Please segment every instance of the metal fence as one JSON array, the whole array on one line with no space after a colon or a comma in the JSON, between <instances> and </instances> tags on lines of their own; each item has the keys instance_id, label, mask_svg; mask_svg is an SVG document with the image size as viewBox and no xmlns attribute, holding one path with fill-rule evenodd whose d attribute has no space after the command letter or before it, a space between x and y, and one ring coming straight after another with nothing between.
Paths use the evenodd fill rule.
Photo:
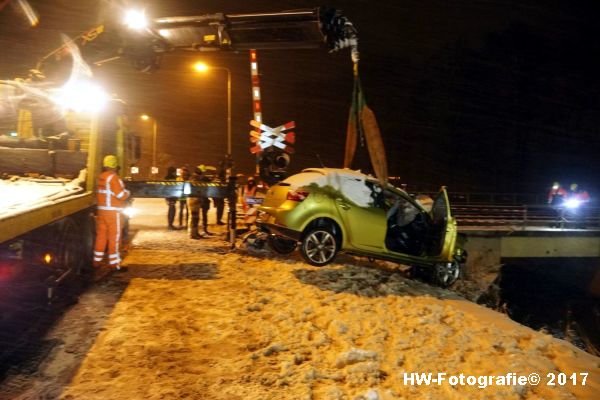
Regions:
<instances>
[{"instance_id":1,"label":"metal fence","mask_svg":"<svg viewBox=\"0 0 600 400\"><path fill-rule=\"evenodd\" d=\"M541 205L547 203L547 195L531 193L484 193L452 192L448 192L449 197L451 204L487 204L510 205Z\"/></svg>"},{"instance_id":2,"label":"metal fence","mask_svg":"<svg viewBox=\"0 0 600 400\"><path fill-rule=\"evenodd\" d=\"M504 226L508 225L519 226L566 228L600 228L600 204L593 200L576 208L560 207L554 207L547 204L547 195L537 193L490 193L448 192L452 212L460 225L467 226L471 225L478 226ZM438 193L428 192L419 192L412 195L422 194L435 197Z\"/></svg>"},{"instance_id":3,"label":"metal fence","mask_svg":"<svg viewBox=\"0 0 600 400\"><path fill-rule=\"evenodd\" d=\"M452 213L456 218L459 225L492 226L513 225L527 227L548 227L572 229L600 228L600 208L583 205L577 208L571 209L564 207L551 207L547 205L513 205L455 204L451 204Z\"/></svg>"}]
</instances>

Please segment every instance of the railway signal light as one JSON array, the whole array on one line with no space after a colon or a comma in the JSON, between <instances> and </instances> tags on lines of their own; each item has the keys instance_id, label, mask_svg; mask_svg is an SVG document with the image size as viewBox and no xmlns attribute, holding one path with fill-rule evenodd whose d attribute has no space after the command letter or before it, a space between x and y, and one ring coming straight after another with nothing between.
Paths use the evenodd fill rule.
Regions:
<instances>
[{"instance_id":1,"label":"railway signal light","mask_svg":"<svg viewBox=\"0 0 600 400\"><path fill-rule=\"evenodd\" d=\"M271 149L271 150L263 152L259 154L259 160L258 164L259 168L259 172L261 179L271 186L287 177L287 168L291 160L290 155L282 150L276 149Z\"/></svg>"}]
</instances>

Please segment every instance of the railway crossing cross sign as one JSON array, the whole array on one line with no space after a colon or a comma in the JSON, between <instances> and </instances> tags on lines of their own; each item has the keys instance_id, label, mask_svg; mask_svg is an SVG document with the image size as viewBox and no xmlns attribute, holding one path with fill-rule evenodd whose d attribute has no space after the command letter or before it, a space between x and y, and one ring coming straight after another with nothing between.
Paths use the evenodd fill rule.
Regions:
<instances>
[{"instance_id":1,"label":"railway crossing cross sign","mask_svg":"<svg viewBox=\"0 0 600 400\"><path fill-rule=\"evenodd\" d=\"M250 121L250 125L257 129L257 131L250 131L250 142L257 144L249 150L254 154L263 151L270 147L276 147L283 150L288 153L293 153L294 149L289 145L295 143L295 132L285 132L286 130L295 128L295 122L291 121L285 124L273 128L254 120Z\"/></svg>"}]
</instances>

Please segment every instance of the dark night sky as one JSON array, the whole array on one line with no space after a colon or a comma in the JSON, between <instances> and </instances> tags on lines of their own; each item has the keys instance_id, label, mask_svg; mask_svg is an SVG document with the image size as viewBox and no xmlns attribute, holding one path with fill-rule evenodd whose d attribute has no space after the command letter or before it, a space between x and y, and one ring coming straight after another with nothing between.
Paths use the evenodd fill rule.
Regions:
<instances>
[{"instance_id":1,"label":"dark night sky","mask_svg":"<svg viewBox=\"0 0 600 400\"><path fill-rule=\"evenodd\" d=\"M451 190L543 192L554 178L567 183L575 180L596 192L600 187L600 83L599 2L555 1L428 0L356 1L330 1L327 5L342 9L359 31L362 81L368 103L377 115L386 147L391 175L400 175L409 185L430 188L446 183ZM213 65L230 67L233 75L233 115L234 157L241 172L252 171L254 159L248 151L248 121L252 118L248 53L219 53L177 53L164 57L160 71L152 75L137 73L124 60L106 65L95 72L100 80L129 104L132 116L145 112L156 116L159 122L159 151L163 169L170 161L179 164L215 163L225 153L226 115L226 74L217 70L206 76L193 75L189 66L199 58ZM259 51L264 121L271 126L296 120L297 152L293 157L291 171L318 164L315 153L319 153L327 166L341 166L346 122L352 87L351 63L348 50L333 54L318 50ZM29 1L42 18L39 27L29 28L10 5L0 12L0 78L24 75L37 58L60 44L60 32L72 35L85 30L99 20L101 2L86 0ZM148 13L152 16L271 11L319 6L308 1L170 1L144 1ZM366 167L366 149L362 149L357 166ZM148 137L150 131L141 124L137 129ZM150 141L144 142L148 156Z\"/></svg>"}]
</instances>

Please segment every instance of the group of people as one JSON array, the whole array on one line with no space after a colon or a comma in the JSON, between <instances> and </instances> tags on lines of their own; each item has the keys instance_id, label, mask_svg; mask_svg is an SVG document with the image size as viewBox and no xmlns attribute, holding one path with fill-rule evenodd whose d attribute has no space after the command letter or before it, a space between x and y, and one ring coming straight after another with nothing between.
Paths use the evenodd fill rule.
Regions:
<instances>
[{"instance_id":1,"label":"group of people","mask_svg":"<svg viewBox=\"0 0 600 400\"><path fill-rule=\"evenodd\" d=\"M177 212L177 204L179 204L179 212L178 216L179 228L187 227L187 221L189 213L185 198L169 197L166 200L168 207L168 212L167 217L169 230L175 230L177 229L174 224ZM180 169L180 173L178 176L177 169L172 166L167 169L167 173L164 179L167 180L184 181L189 180L190 175L189 170L186 166Z\"/></svg>"},{"instance_id":2,"label":"group of people","mask_svg":"<svg viewBox=\"0 0 600 400\"><path fill-rule=\"evenodd\" d=\"M211 199L207 197L193 197L183 198L170 197L166 199L168 207L167 219L168 225L168 229L173 230L177 229L174 225L176 213L176 204L179 203L179 227L187 227L188 232L190 239L200 239L213 234L208 231L208 214L211 204ZM218 173L215 167L208 165L201 164L196 167L191 174L187 167L181 167L179 176L175 167L169 167L165 179L169 180L197 182L217 182L224 181L225 178L222 173ZM216 225L226 225L223 221L225 203L225 199L214 197L212 201L216 210ZM200 221L202 221L202 230L200 231Z\"/></svg>"},{"instance_id":3,"label":"group of people","mask_svg":"<svg viewBox=\"0 0 600 400\"><path fill-rule=\"evenodd\" d=\"M582 211L590 200L590 195L586 190L579 188L579 184L572 183L567 190L562 187L559 182L554 182L548 194L547 203L556 211L556 221L551 224L551 227L562 228L565 222L573 222L577 228L585 228L584 216L586 214Z\"/></svg>"},{"instance_id":4,"label":"group of people","mask_svg":"<svg viewBox=\"0 0 600 400\"><path fill-rule=\"evenodd\" d=\"M571 200L575 200L581 203L587 203L590 199L589 193L585 190L580 188L577 183L572 183L567 190L562 187L560 183L555 181L552 186L548 194L548 198L547 200L548 204L554 207L561 207L566 204L567 201Z\"/></svg>"},{"instance_id":5,"label":"group of people","mask_svg":"<svg viewBox=\"0 0 600 400\"><path fill-rule=\"evenodd\" d=\"M118 175L119 168L117 156L108 155L103 158L102 171L97 180L96 198L97 202L96 213L96 236L93 261L94 267L100 267L106 257L110 268L119 271L125 271L126 267L121 266L120 249L123 220L122 213L130 193ZM208 229L208 214L211 200L206 197L197 197L181 198L172 197L166 199L168 207L167 219L169 229L175 229L176 206L179 202L179 227L187 227L190 238L197 239L211 235ZM225 179L217 171L215 167L203 165L198 165L191 174L187 167L181 167L179 176L174 166L169 168L165 179L170 180L200 182L214 182ZM217 225L224 225L223 219L225 204L225 198L212 198L216 209ZM200 215L202 219L202 232L199 231Z\"/></svg>"}]
</instances>

